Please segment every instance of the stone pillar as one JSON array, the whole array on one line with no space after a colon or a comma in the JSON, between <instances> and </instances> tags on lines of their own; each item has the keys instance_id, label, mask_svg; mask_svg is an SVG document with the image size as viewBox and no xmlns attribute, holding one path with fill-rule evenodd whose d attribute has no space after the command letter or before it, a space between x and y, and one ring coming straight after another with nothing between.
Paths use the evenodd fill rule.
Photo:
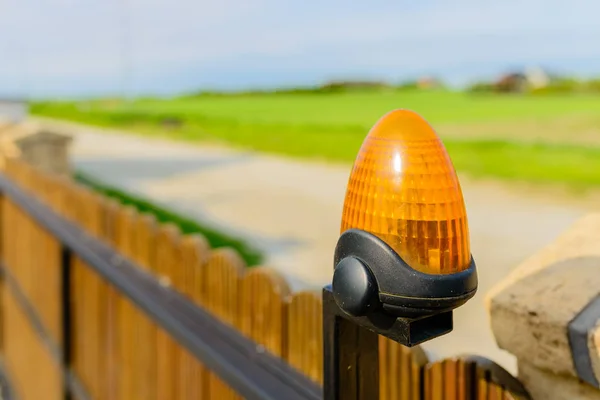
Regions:
<instances>
[{"instance_id":1,"label":"stone pillar","mask_svg":"<svg viewBox=\"0 0 600 400\"><path fill-rule=\"evenodd\" d=\"M535 400L583 400L600 399L600 214L591 214L580 220L552 244L526 261L488 293L487 302L491 318L492 329L499 347L515 355L518 361L519 377Z\"/></svg>"},{"instance_id":2,"label":"stone pillar","mask_svg":"<svg viewBox=\"0 0 600 400\"><path fill-rule=\"evenodd\" d=\"M72 136L53 128L29 122L16 124L9 128L5 129L0 132L0 154L6 157L20 157L28 163L48 172L63 175L71 175L71 169L69 153L69 149L72 142Z\"/></svg>"}]
</instances>

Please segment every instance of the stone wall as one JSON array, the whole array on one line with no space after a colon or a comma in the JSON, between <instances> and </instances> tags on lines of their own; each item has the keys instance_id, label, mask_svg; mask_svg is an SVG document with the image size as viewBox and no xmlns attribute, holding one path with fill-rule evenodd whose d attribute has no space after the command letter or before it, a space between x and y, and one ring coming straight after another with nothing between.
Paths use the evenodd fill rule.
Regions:
<instances>
[{"instance_id":1,"label":"stone wall","mask_svg":"<svg viewBox=\"0 0 600 400\"><path fill-rule=\"evenodd\" d=\"M487 298L493 331L499 347L515 355L518 360L519 376L535 400L561 400L600 399L600 214L591 214L580 220L553 243L518 267L508 278L501 282L489 293Z\"/></svg>"}]
</instances>

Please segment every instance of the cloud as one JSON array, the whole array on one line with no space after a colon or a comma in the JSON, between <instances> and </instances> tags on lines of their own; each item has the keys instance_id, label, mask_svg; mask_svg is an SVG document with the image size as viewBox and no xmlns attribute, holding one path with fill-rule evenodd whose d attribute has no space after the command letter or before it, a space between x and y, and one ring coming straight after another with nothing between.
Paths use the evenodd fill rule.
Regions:
<instances>
[{"instance_id":1,"label":"cloud","mask_svg":"<svg viewBox=\"0 0 600 400\"><path fill-rule=\"evenodd\" d=\"M346 74L380 75L396 79L423 70L437 72L465 70L475 73L506 67L508 63L552 63L566 65L572 60L572 70L585 70L585 65L599 58L600 25L596 22L600 6L595 0L505 0L501 2L484 2L476 0L432 1L389 1L349 2L340 0L291 2L271 0L109 0L101 2L90 0L0 0L0 13L5 21L0 27L0 91L18 81L29 81L30 90L48 92L63 87L62 91L83 92L98 85L115 90L120 86L128 70L133 84L138 90L149 91L184 86L183 77L190 83L207 81L201 76L211 76L211 86L244 85L239 77L248 76L247 85L268 82L274 84Z\"/></svg>"}]
</instances>

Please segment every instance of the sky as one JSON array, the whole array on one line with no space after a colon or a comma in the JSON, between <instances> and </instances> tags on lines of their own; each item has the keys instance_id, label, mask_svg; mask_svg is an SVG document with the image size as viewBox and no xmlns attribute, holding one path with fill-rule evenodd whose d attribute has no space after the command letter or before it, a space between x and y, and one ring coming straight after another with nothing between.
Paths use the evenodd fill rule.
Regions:
<instances>
[{"instance_id":1,"label":"sky","mask_svg":"<svg viewBox=\"0 0 600 400\"><path fill-rule=\"evenodd\" d=\"M596 0L510 0L494 1L472 0L398 0L392 1L290 0L0 0L0 96L67 97L110 95L168 95L198 90L238 90L313 85L332 79L379 79L398 82L424 75L437 75L453 85L461 85L515 68L538 65L557 71L582 76L600 76L600 3Z\"/></svg>"}]
</instances>

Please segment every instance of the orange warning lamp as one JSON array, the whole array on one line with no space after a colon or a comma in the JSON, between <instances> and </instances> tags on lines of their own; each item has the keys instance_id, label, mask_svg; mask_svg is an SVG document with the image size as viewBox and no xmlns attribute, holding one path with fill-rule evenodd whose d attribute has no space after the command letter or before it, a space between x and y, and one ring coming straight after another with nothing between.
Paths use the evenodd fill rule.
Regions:
<instances>
[{"instance_id":1,"label":"orange warning lamp","mask_svg":"<svg viewBox=\"0 0 600 400\"><path fill-rule=\"evenodd\" d=\"M450 158L442 142L432 127L417 113L403 109L390 112L380 119L369 132L361 147L350 175L343 210L340 238L335 251L335 267L332 285L333 297L340 308L351 316L364 316L378 311L400 318L418 319L445 313L447 322L449 314L451 328L451 311L464 303L475 294L477 287L476 269L470 251L467 217L460 184Z\"/></svg>"},{"instance_id":2,"label":"orange warning lamp","mask_svg":"<svg viewBox=\"0 0 600 400\"><path fill-rule=\"evenodd\" d=\"M470 266L469 234L465 207L459 182L451 161L441 141L431 126L416 113L406 110L396 110L387 114L371 129L360 150L350 177L343 209L341 233L352 228L361 229L379 237L400 255L409 266L421 272L436 274L455 273L466 269Z\"/></svg>"}]
</instances>

